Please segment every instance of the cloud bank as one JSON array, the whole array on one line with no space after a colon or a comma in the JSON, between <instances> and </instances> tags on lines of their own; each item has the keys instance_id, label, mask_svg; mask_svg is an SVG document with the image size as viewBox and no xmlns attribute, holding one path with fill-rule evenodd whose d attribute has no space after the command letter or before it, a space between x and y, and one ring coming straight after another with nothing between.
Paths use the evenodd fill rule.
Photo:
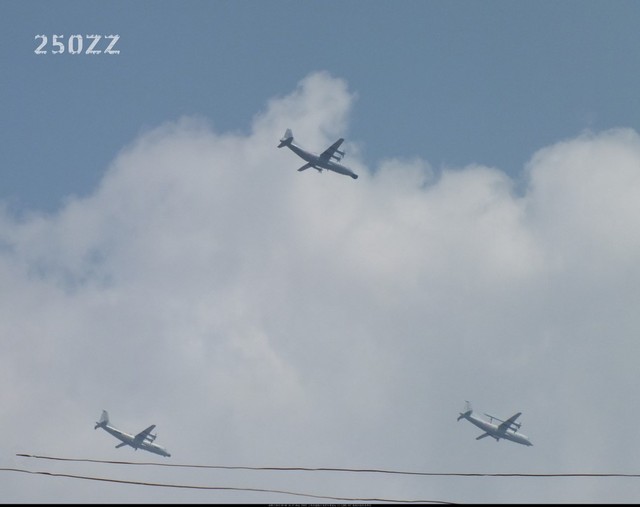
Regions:
<instances>
[{"instance_id":1,"label":"cloud bank","mask_svg":"<svg viewBox=\"0 0 640 507\"><path fill-rule=\"evenodd\" d=\"M106 459L154 459L128 449L114 450L115 439L92 428L102 409L110 410L113 424L132 433L156 422L160 444L171 450L174 462L237 465L355 467L426 471L571 472L633 472L638 437L637 372L640 288L640 136L630 128L583 134L538 150L525 168L522 190L502 170L477 164L461 168L434 168L425 160L386 159L375 168L365 167L347 136L345 163L361 176L357 181L333 173L295 172L301 161L290 151L275 148L288 126L303 146L318 152L346 131L355 96L344 81L323 72L305 77L292 93L270 100L246 134L219 132L204 118L181 118L141 135L117 155L94 194L70 198L58 212L15 217L5 208L0 214L0 276L4 297L0 307L2 466L26 466L14 453L25 452ZM468 483L429 479L209 475L191 481L280 487L319 494L476 502L628 501L635 492L625 482L613 490L606 481L589 483L504 481ZM231 501L290 501L278 495L169 491L11 475L3 474L0 483L6 501ZM506 417L518 411L534 447L474 440L478 430L454 419L467 398L480 410ZM139 478L191 482L188 472L141 470Z\"/></svg>"}]
</instances>

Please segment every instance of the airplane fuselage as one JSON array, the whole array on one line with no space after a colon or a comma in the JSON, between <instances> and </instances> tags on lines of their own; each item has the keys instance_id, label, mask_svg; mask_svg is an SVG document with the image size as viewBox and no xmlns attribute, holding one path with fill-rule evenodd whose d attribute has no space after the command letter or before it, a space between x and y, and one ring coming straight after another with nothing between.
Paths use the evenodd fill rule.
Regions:
<instances>
[{"instance_id":1,"label":"airplane fuselage","mask_svg":"<svg viewBox=\"0 0 640 507\"><path fill-rule=\"evenodd\" d=\"M472 413L461 414L461 418L464 418L482 430L497 441L502 438L524 445L529 446L533 445L525 435L509 428L504 431L500 431L497 424L491 423L476 416Z\"/></svg>"},{"instance_id":2,"label":"airplane fuselage","mask_svg":"<svg viewBox=\"0 0 640 507\"><path fill-rule=\"evenodd\" d=\"M171 456L165 448L155 443L144 441L140 442L136 441L135 436L108 425L101 425L99 424L95 427L100 427L121 441L137 450L139 448L154 453L167 457Z\"/></svg>"},{"instance_id":3,"label":"airplane fuselage","mask_svg":"<svg viewBox=\"0 0 640 507\"><path fill-rule=\"evenodd\" d=\"M305 160L316 168L326 169L345 175L350 176L353 178L357 178L357 176L353 171L342 165L331 160L327 160L322 158L318 155L307 151L291 142L290 142L285 145L288 147L301 158Z\"/></svg>"}]
</instances>

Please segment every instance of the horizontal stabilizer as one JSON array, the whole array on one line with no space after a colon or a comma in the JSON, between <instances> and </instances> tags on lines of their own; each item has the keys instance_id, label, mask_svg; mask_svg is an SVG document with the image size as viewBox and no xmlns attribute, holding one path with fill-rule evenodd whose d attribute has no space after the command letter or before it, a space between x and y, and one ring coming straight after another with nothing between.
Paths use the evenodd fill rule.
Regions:
<instances>
[{"instance_id":1,"label":"horizontal stabilizer","mask_svg":"<svg viewBox=\"0 0 640 507\"><path fill-rule=\"evenodd\" d=\"M284 135L280 140L280 144L279 142L278 148L280 148L289 144L293 141L293 137L291 129L287 129Z\"/></svg>"},{"instance_id":2,"label":"horizontal stabilizer","mask_svg":"<svg viewBox=\"0 0 640 507\"><path fill-rule=\"evenodd\" d=\"M103 427L109 424L109 418L107 410L103 410L101 416L100 420L96 423L94 429L96 429L99 427Z\"/></svg>"}]
</instances>

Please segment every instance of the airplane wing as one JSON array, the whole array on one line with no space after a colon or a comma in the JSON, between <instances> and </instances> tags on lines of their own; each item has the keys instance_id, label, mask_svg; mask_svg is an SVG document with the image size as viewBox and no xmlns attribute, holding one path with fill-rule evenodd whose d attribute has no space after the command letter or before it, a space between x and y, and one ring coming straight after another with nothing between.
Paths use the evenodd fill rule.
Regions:
<instances>
[{"instance_id":1,"label":"airplane wing","mask_svg":"<svg viewBox=\"0 0 640 507\"><path fill-rule=\"evenodd\" d=\"M488 436L490 436L490 434L489 433L485 433L481 435L477 437L476 436L476 440L479 440Z\"/></svg>"},{"instance_id":2,"label":"airplane wing","mask_svg":"<svg viewBox=\"0 0 640 507\"><path fill-rule=\"evenodd\" d=\"M137 443L141 443L146 440L145 439L149 438L152 439L152 437L150 437L151 433L155 427L155 423L139 433L134 437Z\"/></svg>"},{"instance_id":3,"label":"airplane wing","mask_svg":"<svg viewBox=\"0 0 640 507\"><path fill-rule=\"evenodd\" d=\"M339 160L340 157L334 156L337 151L340 155L344 155L344 152L340 152L338 149L343 142L345 138L340 138L328 148L320 154L320 158L324 160L329 160L333 157Z\"/></svg>"},{"instance_id":4,"label":"airplane wing","mask_svg":"<svg viewBox=\"0 0 640 507\"><path fill-rule=\"evenodd\" d=\"M298 171L303 171L311 167L315 167L312 165L314 164L308 163L298 169Z\"/></svg>"},{"instance_id":5,"label":"airplane wing","mask_svg":"<svg viewBox=\"0 0 640 507\"><path fill-rule=\"evenodd\" d=\"M519 427L519 425L515 424L515 420L521 415L520 411L500 424L497 429L498 431L503 433L510 429L512 425Z\"/></svg>"},{"instance_id":6,"label":"airplane wing","mask_svg":"<svg viewBox=\"0 0 640 507\"><path fill-rule=\"evenodd\" d=\"M125 442L123 442L115 446L115 448L120 448L128 444Z\"/></svg>"}]
</instances>

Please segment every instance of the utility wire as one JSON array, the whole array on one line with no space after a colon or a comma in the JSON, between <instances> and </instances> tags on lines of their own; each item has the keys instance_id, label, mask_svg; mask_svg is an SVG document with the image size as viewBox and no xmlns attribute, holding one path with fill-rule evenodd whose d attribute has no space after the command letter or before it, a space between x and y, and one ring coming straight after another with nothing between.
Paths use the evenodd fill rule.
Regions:
<instances>
[{"instance_id":1,"label":"utility wire","mask_svg":"<svg viewBox=\"0 0 640 507\"><path fill-rule=\"evenodd\" d=\"M365 502L402 503L425 503L448 504L452 502L428 500L406 500L375 498L361 498L339 497L320 495L282 490L259 488L236 487L220 486L205 486L148 482L125 480L60 473L41 471L36 471L14 468L0 468L0 471L9 472L14 472L55 477L59 477L125 484L158 487L188 489L230 491L241 491L282 494L328 500Z\"/></svg>"},{"instance_id":2,"label":"utility wire","mask_svg":"<svg viewBox=\"0 0 640 507\"><path fill-rule=\"evenodd\" d=\"M405 471L377 469L340 468L320 467L261 467L239 466L208 465L142 462L116 461L76 458L68 458L26 454L15 454L20 457L49 460L77 462L84 462L125 465L172 467L187 468L239 470L272 471L292 471L315 472L319 471L338 472L365 473L392 474L420 476L478 477L531 477L535 478L564 477L611 477L640 478L640 474L618 473L495 473L431 472Z\"/></svg>"}]
</instances>

